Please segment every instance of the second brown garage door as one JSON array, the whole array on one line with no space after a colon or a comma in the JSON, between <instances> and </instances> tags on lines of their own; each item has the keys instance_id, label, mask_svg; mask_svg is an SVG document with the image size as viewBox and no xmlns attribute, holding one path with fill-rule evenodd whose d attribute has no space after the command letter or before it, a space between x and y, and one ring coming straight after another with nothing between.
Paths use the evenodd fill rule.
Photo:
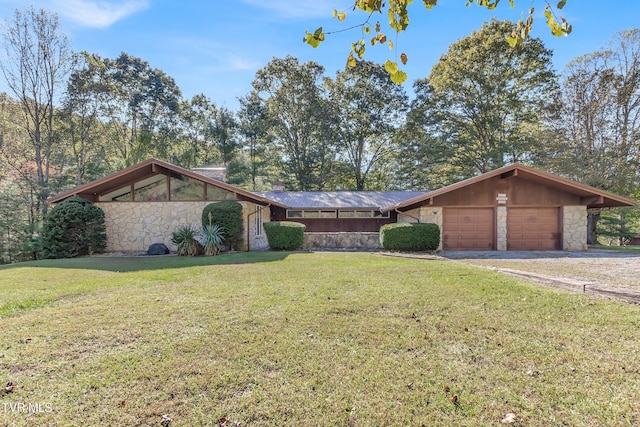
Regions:
<instances>
[{"instance_id":1,"label":"second brown garage door","mask_svg":"<svg viewBox=\"0 0 640 427\"><path fill-rule=\"evenodd\" d=\"M493 250L495 241L494 234L495 225L494 208L443 208L443 250Z\"/></svg>"},{"instance_id":2,"label":"second brown garage door","mask_svg":"<svg viewBox=\"0 0 640 427\"><path fill-rule=\"evenodd\" d=\"M507 250L553 250L560 249L559 234L559 208L508 208L507 213Z\"/></svg>"}]
</instances>

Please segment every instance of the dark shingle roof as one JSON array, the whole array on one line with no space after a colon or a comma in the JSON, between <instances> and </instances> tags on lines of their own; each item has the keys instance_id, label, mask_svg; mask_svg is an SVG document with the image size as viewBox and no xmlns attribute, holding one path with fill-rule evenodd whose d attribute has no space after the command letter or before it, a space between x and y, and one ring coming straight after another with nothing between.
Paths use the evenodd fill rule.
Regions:
<instances>
[{"instance_id":1,"label":"dark shingle roof","mask_svg":"<svg viewBox=\"0 0 640 427\"><path fill-rule=\"evenodd\" d=\"M369 209L375 209L388 208L398 203L424 195L427 192L421 191L343 191L311 192L284 191L282 192L258 192L257 195L264 198L269 199L293 209L327 209L331 208L354 209L366 208Z\"/></svg>"}]
</instances>

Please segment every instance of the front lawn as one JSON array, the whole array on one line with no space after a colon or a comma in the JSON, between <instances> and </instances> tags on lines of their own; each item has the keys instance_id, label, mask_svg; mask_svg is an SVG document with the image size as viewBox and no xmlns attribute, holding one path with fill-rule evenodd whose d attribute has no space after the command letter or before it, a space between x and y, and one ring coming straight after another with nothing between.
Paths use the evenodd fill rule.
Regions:
<instances>
[{"instance_id":1,"label":"front lawn","mask_svg":"<svg viewBox=\"0 0 640 427\"><path fill-rule=\"evenodd\" d=\"M0 269L0 382L18 385L0 396L0 419L6 425L128 425L225 426L321 425L326 426L382 426L499 425L508 414L514 414L516 426L628 426L640 424L640 307L532 285L491 271L448 261L407 259L360 253L267 253L199 258L174 257L102 258L38 262Z\"/></svg>"}]
</instances>

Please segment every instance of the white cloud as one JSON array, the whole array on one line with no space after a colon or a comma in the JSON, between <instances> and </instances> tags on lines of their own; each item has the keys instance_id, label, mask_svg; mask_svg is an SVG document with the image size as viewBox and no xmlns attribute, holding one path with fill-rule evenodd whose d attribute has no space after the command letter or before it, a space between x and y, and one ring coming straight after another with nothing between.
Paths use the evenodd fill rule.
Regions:
<instances>
[{"instance_id":1,"label":"white cloud","mask_svg":"<svg viewBox=\"0 0 640 427\"><path fill-rule=\"evenodd\" d=\"M112 24L125 17L147 8L149 4L147 0L124 0L116 2L97 0L54 0L55 8L59 15L64 17L76 23L86 27L103 28L111 26Z\"/></svg>"},{"instance_id":2,"label":"white cloud","mask_svg":"<svg viewBox=\"0 0 640 427\"><path fill-rule=\"evenodd\" d=\"M269 10L283 17L290 18L314 18L331 17L334 9L340 9L344 8L345 1L338 1L298 0L294 1L290 0L239 0L242 2L251 6Z\"/></svg>"}]
</instances>

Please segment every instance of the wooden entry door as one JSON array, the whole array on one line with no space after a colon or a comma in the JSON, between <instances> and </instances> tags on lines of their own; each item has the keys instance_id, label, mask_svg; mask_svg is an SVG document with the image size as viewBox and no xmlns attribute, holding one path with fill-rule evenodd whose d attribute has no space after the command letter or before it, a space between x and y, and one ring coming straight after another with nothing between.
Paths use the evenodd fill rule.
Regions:
<instances>
[{"instance_id":1,"label":"wooden entry door","mask_svg":"<svg viewBox=\"0 0 640 427\"><path fill-rule=\"evenodd\" d=\"M493 208L443 208L443 234L442 238L444 250L495 250L495 217Z\"/></svg>"},{"instance_id":2,"label":"wooden entry door","mask_svg":"<svg viewBox=\"0 0 640 427\"><path fill-rule=\"evenodd\" d=\"M559 208L507 208L507 250L555 250L560 249Z\"/></svg>"}]
</instances>

